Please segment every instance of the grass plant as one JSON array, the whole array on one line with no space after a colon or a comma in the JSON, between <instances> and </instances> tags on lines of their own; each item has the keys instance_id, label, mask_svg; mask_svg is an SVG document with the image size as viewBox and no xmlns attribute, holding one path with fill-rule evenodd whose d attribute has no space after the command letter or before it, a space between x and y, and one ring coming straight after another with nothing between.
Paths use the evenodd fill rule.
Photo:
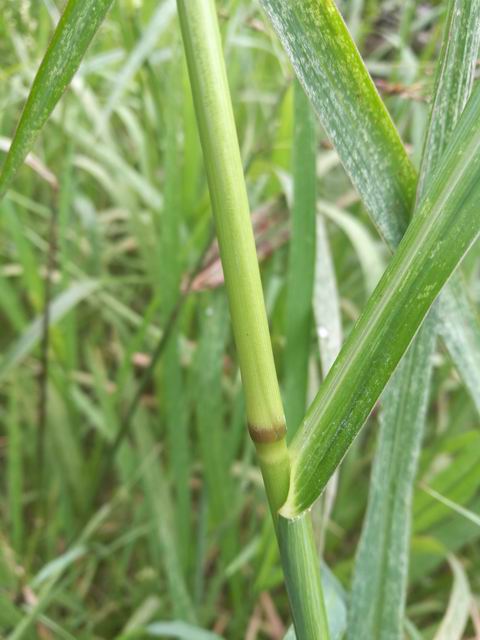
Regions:
<instances>
[{"instance_id":1,"label":"grass plant","mask_svg":"<svg viewBox=\"0 0 480 640\"><path fill-rule=\"evenodd\" d=\"M6 154L0 173L0 309L5 328L0 362L2 455L5 465L0 542L0 636L7 638L132 638L353 640L466 639L479 632L480 443L477 426L480 407L479 233L480 229L480 87L475 80L480 34L480 3L459 0L441 2L236 0L46 1L7 4L0 29L1 151Z\"/></svg>"}]
</instances>

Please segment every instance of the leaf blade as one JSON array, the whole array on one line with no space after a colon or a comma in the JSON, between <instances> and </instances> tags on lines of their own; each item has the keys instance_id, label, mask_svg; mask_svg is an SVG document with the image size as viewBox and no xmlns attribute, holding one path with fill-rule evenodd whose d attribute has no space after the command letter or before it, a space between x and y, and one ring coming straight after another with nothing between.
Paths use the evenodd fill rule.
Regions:
<instances>
[{"instance_id":1,"label":"leaf blade","mask_svg":"<svg viewBox=\"0 0 480 640\"><path fill-rule=\"evenodd\" d=\"M474 205L480 172L478 149L480 145L480 130L477 119L480 115L480 92L477 88L467 106L440 168L420 208L396 253L308 412L302 428L292 443L292 480L289 496L281 511L285 515L295 515L308 508L320 493L361 427L437 295L479 232L480 216Z\"/></svg>"},{"instance_id":2,"label":"leaf blade","mask_svg":"<svg viewBox=\"0 0 480 640\"><path fill-rule=\"evenodd\" d=\"M297 82L294 87L294 111L295 117L293 151L293 167L294 199L291 215L291 233L287 282L286 317L286 340L285 363L286 370L285 391L285 406L288 429L287 435L291 439L305 412L307 396L308 366L310 347L312 316L312 300L314 281L315 249L316 149L315 125L310 105L301 85Z\"/></svg>"},{"instance_id":3,"label":"leaf blade","mask_svg":"<svg viewBox=\"0 0 480 640\"><path fill-rule=\"evenodd\" d=\"M453 575L453 584L448 606L446 613L436 634L434 640L461 640L464 631L468 621L471 595L469 582L464 569L461 564L453 555L449 560Z\"/></svg>"},{"instance_id":4,"label":"leaf blade","mask_svg":"<svg viewBox=\"0 0 480 640\"><path fill-rule=\"evenodd\" d=\"M314 298L313 303L317 337L319 347L322 373L325 377L339 353L343 339L342 322L340 306L340 299L325 221L323 214L318 214L316 224L316 257Z\"/></svg>"},{"instance_id":5,"label":"leaf blade","mask_svg":"<svg viewBox=\"0 0 480 640\"><path fill-rule=\"evenodd\" d=\"M480 413L480 326L478 314L474 308L463 286L463 280L460 273L454 275L451 282L441 294L437 303L439 316L441 320L436 327L443 339L469 393L479 413Z\"/></svg>"},{"instance_id":6,"label":"leaf blade","mask_svg":"<svg viewBox=\"0 0 480 640\"><path fill-rule=\"evenodd\" d=\"M390 117L333 0L308 0L304 2L288 2L284 0L260 0L328 136L335 146L343 165L353 184L361 196L371 218L392 249L398 245L407 227L412 212L417 176ZM440 317L441 324L445 326L442 336L476 405L480 407L480 394L477 382L480 377L480 359L466 359L463 344L472 344L476 354L480 352L480 321L466 310L459 325L455 318ZM467 52L478 38L478 32L468 35L469 41L449 53L455 59L450 70L455 71L455 66L469 60ZM462 79L450 78L445 88L462 93L468 81L462 72ZM468 3L460 18L454 18L462 27L465 23L465 14L477 15L478 3ZM428 143L434 147L443 134L441 127ZM462 107L461 100L451 107L452 113L458 116ZM462 286L456 277L447 286L447 290ZM450 110L442 115L442 119L451 116ZM442 101L438 102L438 111L443 108Z\"/></svg>"},{"instance_id":7,"label":"leaf blade","mask_svg":"<svg viewBox=\"0 0 480 640\"><path fill-rule=\"evenodd\" d=\"M372 473L368 505L355 564L350 612L349 637L361 640L366 638L401 637L403 629L408 575L412 512L413 490L424 431L438 323L438 306L431 312L391 380L383 396L379 438ZM426 190L454 127L470 95L478 46L478 21L480 14L480 6L454 0L450 0L444 34L442 51L437 69L434 97L422 160L419 184L419 197ZM440 298L454 289L450 287L441 294ZM455 315L461 323L463 314L459 312ZM469 334L460 332L463 339Z\"/></svg>"},{"instance_id":8,"label":"leaf blade","mask_svg":"<svg viewBox=\"0 0 480 640\"><path fill-rule=\"evenodd\" d=\"M43 321L43 316L38 316L24 331L20 337L14 342L0 363L0 380L8 375L12 369L20 363L31 351L36 345L41 337ZM66 290L57 296L50 304L50 327L60 321L68 312L98 289L100 285L99 281L90 280L84 280L73 284Z\"/></svg>"},{"instance_id":9,"label":"leaf blade","mask_svg":"<svg viewBox=\"0 0 480 640\"><path fill-rule=\"evenodd\" d=\"M419 455L432 371L431 358L435 342L434 320L429 317L406 354L383 396L379 438L370 483L368 507L357 553L349 614L349 637L361 639L381 638L383 633L395 638L402 634L407 578L413 484Z\"/></svg>"},{"instance_id":10,"label":"leaf blade","mask_svg":"<svg viewBox=\"0 0 480 640\"><path fill-rule=\"evenodd\" d=\"M310 100L318 115L327 134L334 144L340 159L375 223L390 245L396 246L405 232L415 197L416 177L415 171L391 118L383 103L340 14L332 0L306 0L302 2L287 2L283 0L260 0L270 19Z\"/></svg>"},{"instance_id":11,"label":"leaf blade","mask_svg":"<svg viewBox=\"0 0 480 640\"><path fill-rule=\"evenodd\" d=\"M14 177L30 151L39 133L76 72L89 45L114 0L69 0L60 19L50 44L38 70L19 122L9 151L0 174L0 199L4 196Z\"/></svg>"}]
</instances>

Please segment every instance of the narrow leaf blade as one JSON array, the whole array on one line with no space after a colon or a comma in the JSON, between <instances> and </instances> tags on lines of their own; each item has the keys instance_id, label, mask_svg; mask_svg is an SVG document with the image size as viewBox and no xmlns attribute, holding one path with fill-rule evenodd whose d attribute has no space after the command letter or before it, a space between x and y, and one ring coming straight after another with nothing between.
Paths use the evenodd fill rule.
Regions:
<instances>
[{"instance_id":1,"label":"narrow leaf blade","mask_svg":"<svg viewBox=\"0 0 480 640\"><path fill-rule=\"evenodd\" d=\"M348 174L379 229L390 245L395 246L399 243L408 223L415 195L416 175L402 142L333 0L305 0L301 2L290 2L286 0L262 0L262 4L272 23L310 100L316 111L328 136L332 141Z\"/></svg>"},{"instance_id":2,"label":"narrow leaf blade","mask_svg":"<svg viewBox=\"0 0 480 640\"><path fill-rule=\"evenodd\" d=\"M413 489L424 430L438 322L437 308L428 317L393 377L382 399L379 440L373 467L368 506L356 559L350 612L349 637L355 640L402 636L406 600ZM438 66L434 97L422 160L419 185L420 196L426 189L471 91L474 69L478 48L478 22L480 6L456 0L450 0L441 55ZM447 295L454 288L450 287L441 296ZM462 322L462 309L456 316ZM463 339L469 333L459 332Z\"/></svg>"},{"instance_id":3,"label":"narrow leaf blade","mask_svg":"<svg viewBox=\"0 0 480 640\"><path fill-rule=\"evenodd\" d=\"M11 146L0 175L0 199L4 194L30 151L39 133L73 77L91 41L101 24L113 0L69 0L61 17L50 44L39 68L22 114Z\"/></svg>"},{"instance_id":4,"label":"narrow leaf blade","mask_svg":"<svg viewBox=\"0 0 480 640\"><path fill-rule=\"evenodd\" d=\"M38 316L25 330L22 334L11 346L4 357L0 362L0 380L8 375L32 350L38 343L42 334L43 316ZM51 302L49 314L50 322L50 326L54 326L58 322L71 310L78 304L92 294L99 286L99 281L85 280L73 284L66 290L60 294Z\"/></svg>"},{"instance_id":5,"label":"narrow leaf blade","mask_svg":"<svg viewBox=\"0 0 480 640\"><path fill-rule=\"evenodd\" d=\"M422 438L431 374L431 358L435 342L434 321L429 317L403 359L383 397L378 448L376 452L370 485L368 508L357 553L349 614L349 638L374 640L383 636L400 637L403 624L407 578L412 498L412 486L415 476Z\"/></svg>"},{"instance_id":6,"label":"narrow leaf blade","mask_svg":"<svg viewBox=\"0 0 480 640\"><path fill-rule=\"evenodd\" d=\"M464 632L468 621L471 598L470 586L465 572L461 564L455 557L451 557L449 561L453 574L453 585L447 610L439 628L435 636L434 640L461 640L464 636Z\"/></svg>"},{"instance_id":7,"label":"narrow leaf blade","mask_svg":"<svg viewBox=\"0 0 480 640\"><path fill-rule=\"evenodd\" d=\"M289 438L293 435L305 412L307 395L308 366L311 338L313 286L314 282L315 252L316 148L315 125L310 105L301 85L295 82L294 97L295 122L294 131L293 158L294 200L291 215L291 235L287 281L286 320L286 347L285 358L286 380L285 406Z\"/></svg>"},{"instance_id":8,"label":"narrow leaf blade","mask_svg":"<svg viewBox=\"0 0 480 640\"><path fill-rule=\"evenodd\" d=\"M461 376L479 413L480 413L480 323L478 314L467 295L461 274L454 274L452 280L439 297L438 304L438 312L441 320L438 324L438 329Z\"/></svg>"},{"instance_id":9,"label":"narrow leaf blade","mask_svg":"<svg viewBox=\"0 0 480 640\"><path fill-rule=\"evenodd\" d=\"M417 176L393 123L385 107L333 0L307 0L303 2L289 2L285 0L260 0L327 134L337 150L341 161L354 186L360 194L370 216L392 250L398 245L406 229L412 212ZM444 85L445 91L458 92L460 99L445 108L442 97L434 106L441 116L441 124L427 143L435 153L439 142L445 145L445 123L454 115L458 117L462 110L472 68L469 53L478 43L478 29L467 27L475 24L475 18L478 14L478 3L463 3L461 15L454 15L450 27L464 29L466 37L458 44L447 44L447 53L452 61L448 73L463 68L457 79L453 74ZM480 323L472 314L464 313L461 323L442 315L439 320L445 327L441 335L478 407L480 403L477 381L480 377L480 359L465 358L463 347L474 339L475 351L480 340ZM464 286L455 277L448 289Z\"/></svg>"},{"instance_id":10,"label":"narrow leaf blade","mask_svg":"<svg viewBox=\"0 0 480 640\"><path fill-rule=\"evenodd\" d=\"M480 193L480 125L480 91L477 87L455 132L453 140L421 206L419 212L410 225L398 250L357 323L306 416L303 426L292 443L292 478L288 500L282 509L283 515L295 515L310 506L324 487L366 419L437 295L479 233L480 227L480 212L475 203Z\"/></svg>"},{"instance_id":11,"label":"narrow leaf blade","mask_svg":"<svg viewBox=\"0 0 480 640\"><path fill-rule=\"evenodd\" d=\"M323 215L318 214L316 224L316 254L314 298L313 303L317 337L320 350L320 356L322 373L325 377L339 353L343 339L340 300L335 273L326 226Z\"/></svg>"}]
</instances>

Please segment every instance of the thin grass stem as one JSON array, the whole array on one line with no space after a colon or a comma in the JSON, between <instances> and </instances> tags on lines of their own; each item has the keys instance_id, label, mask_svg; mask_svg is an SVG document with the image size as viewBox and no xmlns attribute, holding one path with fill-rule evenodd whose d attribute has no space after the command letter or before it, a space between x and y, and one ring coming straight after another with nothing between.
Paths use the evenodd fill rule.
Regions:
<instances>
[{"instance_id":1,"label":"thin grass stem","mask_svg":"<svg viewBox=\"0 0 480 640\"><path fill-rule=\"evenodd\" d=\"M289 486L290 464L286 440L286 426L273 355L243 171L214 2L210 0L194 3L184 0L177 0L183 38L220 250L235 340L242 377L250 435L255 444L276 529L279 535L277 513L286 498ZM293 580L288 588L296 632L298 640L325 639L328 633L316 552L311 535L305 537L304 530L311 531L310 515L306 514L289 525L288 543L280 547L286 579L300 575L313 576L311 581ZM316 635L307 634L305 629L316 628ZM308 620L302 619L308 611Z\"/></svg>"}]
</instances>

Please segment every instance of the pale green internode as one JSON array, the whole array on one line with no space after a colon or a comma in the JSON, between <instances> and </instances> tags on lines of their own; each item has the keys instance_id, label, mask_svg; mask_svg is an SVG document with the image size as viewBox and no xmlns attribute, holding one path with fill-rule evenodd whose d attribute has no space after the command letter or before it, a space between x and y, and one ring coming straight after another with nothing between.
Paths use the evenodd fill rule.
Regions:
<instances>
[{"instance_id":1,"label":"pale green internode","mask_svg":"<svg viewBox=\"0 0 480 640\"><path fill-rule=\"evenodd\" d=\"M278 511L288 494L290 478L290 460L285 438L286 426L272 350L241 159L214 4L212 0L197 2L177 0L184 43L220 250L245 395L249 431L255 443L276 530L278 535ZM295 567L295 572L286 571L287 584L291 576L306 575L312 578L303 582L295 580L288 588L298 640L328 639L328 632L313 636L306 630L327 628L317 556L312 536L303 536L305 525L311 533L310 513L292 523L287 538L294 541L280 548L285 569ZM315 588L313 599L312 584Z\"/></svg>"},{"instance_id":2,"label":"pale green internode","mask_svg":"<svg viewBox=\"0 0 480 640\"><path fill-rule=\"evenodd\" d=\"M284 503L288 494L289 487L290 461L285 437L280 440L272 443L265 444L261 443L256 444L257 453L264 480L267 495L272 513L276 513Z\"/></svg>"},{"instance_id":3,"label":"pale green internode","mask_svg":"<svg viewBox=\"0 0 480 640\"><path fill-rule=\"evenodd\" d=\"M214 4L211 0L203 3L190 3L179 0L178 7L202 146L225 279L232 322L244 389L249 432L256 445L270 503L275 514L287 495L289 479L289 457L285 441L286 425L271 344L242 164Z\"/></svg>"},{"instance_id":4,"label":"pale green internode","mask_svg":"<svg viewBox=\"0 0 480 640\"><path fill-rule=\"evenodd\" d=\"M245 395L248 421L255 440L266 441L283 437L285 420L275 368L252 227L242 165L214 4L211 0L195 3L179 0L178 5L198 122L217 233L228 296L232 321ZM273 430L277 434L271 437L264 432Z\"/></svg>"},{"instance_id":5,"label":"pale green internode","mask_svg":"<svg viewBox=\"0 0 480 640\"><path fill-rule=\"evenodd\" d=\"M237 349L246 401L247 419L251 436L256 444L270 502L276 512L288 492L289 472L289 459L285 441L286 426L271 344L242 164L214 4L211 0L199 4L178 0L178 6L194 100L225 279L235 340Z\"/></svg>"}]
</instances>

